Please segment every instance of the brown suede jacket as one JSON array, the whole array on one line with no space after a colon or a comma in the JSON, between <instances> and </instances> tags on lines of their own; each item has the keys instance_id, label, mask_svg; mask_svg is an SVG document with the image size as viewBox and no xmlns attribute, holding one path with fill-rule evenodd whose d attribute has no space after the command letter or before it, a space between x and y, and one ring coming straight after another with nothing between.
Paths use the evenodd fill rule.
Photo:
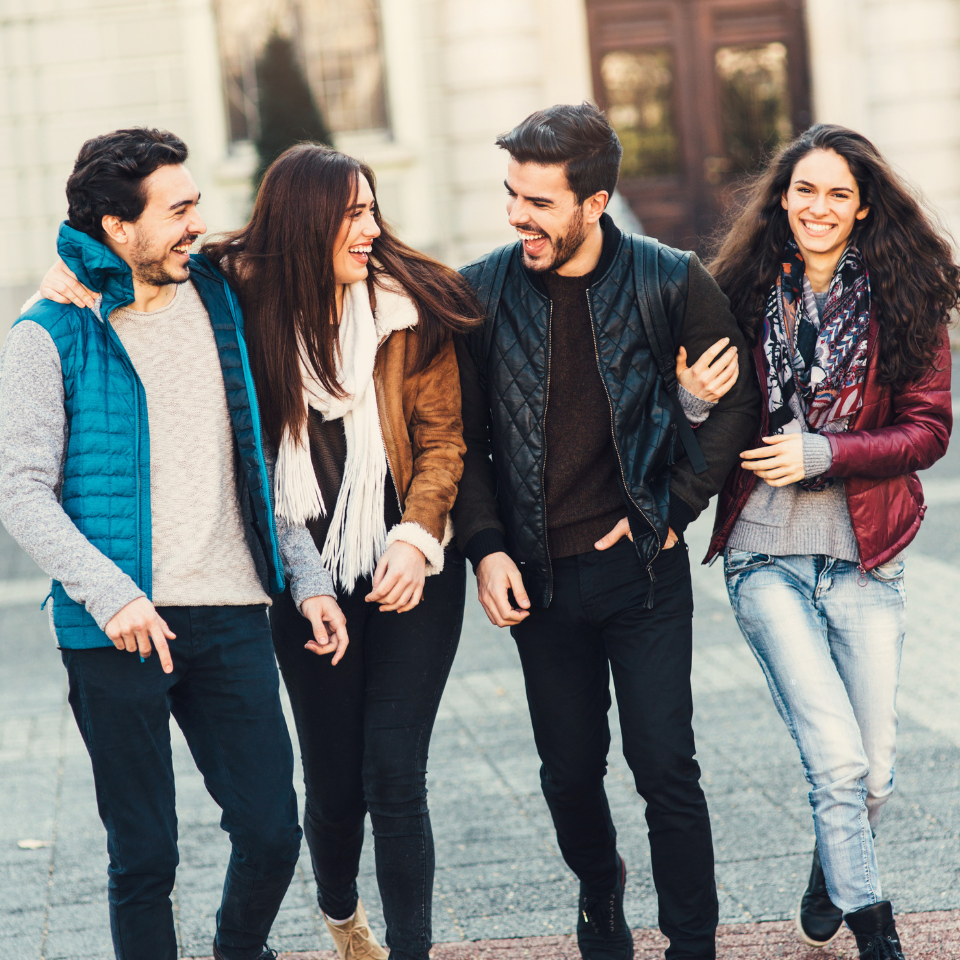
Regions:
<instances>
[{"instance_id":1,"label":"brown suede jacket","mask_svg":"<svg viewBox=\"0 0 960 960\"><path fill-rule=\"evenodd\" d=\"M428 560L428 572L442 567L442 549L453 535L449 515L456 497L466 449L463 439L459 370L452 340L446 342L425 370L414 372L417 330L413 327L392 332L379 349L374 374L378 408L388 462L402 507L402 523L389 533L388 541L401 540L420 548ZM417 531L417 527L428 535L428 541Z\"/></svg>"}]
</instances>

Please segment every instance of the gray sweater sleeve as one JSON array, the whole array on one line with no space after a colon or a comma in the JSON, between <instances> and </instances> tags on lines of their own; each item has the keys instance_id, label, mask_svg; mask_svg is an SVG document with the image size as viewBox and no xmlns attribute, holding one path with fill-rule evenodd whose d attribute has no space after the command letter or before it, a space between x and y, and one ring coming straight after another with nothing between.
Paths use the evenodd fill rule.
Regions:
<instances>
[{"instance_id":1,"label":"gray sweater sleeve","mask_svg":"<svg viewBox=\"0 0 960 960\"><path fill-rule=\"evenodd\" d=\"M805 477L810 478L820 476L827 472L832 464L832 449L826 436L804 432L802 436Z\"/></svg>"},{"instance_id":2,"label":"gray sweater sleeve","mask_svg":"<svg viewBox=\"0 0 960 960\"><path fill-rule=\"evenodd\" d=\"M290 583L291 596L298 610L303 602L310 597L324 595L335 597L336 593L332 576L324 566L312 536L304 524L292 524L275 515L279 547L285 574ZM263 447L270 486L274 483L275 452L265 440Z\"/></svg>"},{"instance_id":3,"label":"gray sweater sleeve","mask_svg":"<svg viewBox=\"0 0 960 960\"><path fill-rule=\"evenodd\" d=\"M68 596L85 606L102 630L122 607L144 594L134 581L83 536L61 507L59 498L68 433L59 353L48 332L28 319L13 327L0 354L0 522L44 571L62 584Z\"/></svg>"},{"instance_id":4,"label":"gray sweater sleeve","mask_svg":"<svg viewBox=\"0 0 960 960\"><path fill-rule=\"evenodd\" d=\"M336 593L332 577L324 566L312 536L307 528L301 524L290 524L277 516L276 523L280 549L286 575L290 582L291 596L298 609L305 600L315 596L324 595L335 597Z\"/></svg>"},{"instance_id":5,"label":"gray sweater sleeve","mask_svg":"<svg viewBox=\"0 0 960 960\"><path fill-rule=\"evenodd\" d=\"M691 425L699 425L707 420L716 403L699 398L685 388L682 384L678 383L677 387L679 399L686 418Z\"/></svg>"}]
</instances>

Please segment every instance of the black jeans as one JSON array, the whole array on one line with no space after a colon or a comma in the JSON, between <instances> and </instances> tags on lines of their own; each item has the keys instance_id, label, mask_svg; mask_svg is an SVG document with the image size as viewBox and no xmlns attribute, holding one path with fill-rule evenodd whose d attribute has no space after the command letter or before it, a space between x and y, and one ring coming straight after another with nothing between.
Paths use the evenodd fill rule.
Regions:
<instances>
[{"instance_id":1,"label":"black jeans","mask_svg":"<svg viewBox=\"0 0 960 960\"><path fill-rule=\"evenodd\" d=\"M210 794L222 809L221 827L229 833L233 845L217 919L217 946L227 960L249 960L261 956L271 927L294 872L301 841L293 779L293 754L279 696L279 680L264 606L231 607L163 607L158 610L177 637L169 643L175 671L163 674L156 652L142 662L137 654L102 648L61 651L69 676L69 700L92 761L99 813L108 833L108 897L114 948L118 960L176 960L178 953L170 897L178 862L176 809L169 723L171 712L182 730Z\"/></svg>"},{"instance_id":2,"label":"black jeans","mask_svg":"<svg viewBox=\"0 0 960 960\"><path fill-rule=\"evenodd\" d=\"M277 599L271 613L275 649L294 712L305 776L304 830L313 861L320 907L329 918L344 919L355 911L365 814L369 809L375 841L376 869L392 960L427 960L432 942L431 920L434 850L426 796L426 770L429 741L443 691L459 641L464 606L465 572L463 557L448 548L443 572L427 578L421 603L406 614L385 613L362 599L371 589L369 578L359 580L352 594L336 598L347 619L350 644L341 662L333 667L329 656L320 657L303 648L311 635L310 625L297 611L288 592Z\"/></svg>"},{"instance_id":3,"label":"black jeans","mask_svg":"<svg viewBox=\"0 0 960 960\"><path fill-rule=\"evenodd\" d=\"M646 807L653 875L658 895L660 928L671 941L666 958L713 960L718 912L711 831L706 802L701 788L692 727L691 663L693 606L689 562L683 542L658 557L653 566L656 578L652 610L646 607L651 583L630 541L626 537L606 551L595 551L554 561L554 593L549 608L533 608L530 616L511 630L519 650L541 769L542 789L553 818L563 858L588 890L601 893L614 889L617 878L616 833L603 787L610 736L607 714L610 706L609 675L613 671L625 756Z\"/></svg>"}]
</instances>

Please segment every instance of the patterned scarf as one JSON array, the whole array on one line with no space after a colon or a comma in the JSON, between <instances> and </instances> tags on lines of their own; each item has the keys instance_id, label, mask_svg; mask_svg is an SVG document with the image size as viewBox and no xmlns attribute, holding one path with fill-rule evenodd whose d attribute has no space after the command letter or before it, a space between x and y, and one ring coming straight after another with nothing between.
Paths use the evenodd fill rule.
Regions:
<instances>
[{"instance_id":1,"label":"patterned scarf","mask_svg":"<svg viewBox=\"0 0 960 960\"><path fill-rule=\"evenodd\" d=\"M837 265L820 319L811 286L805 275L805 263L793 237L786 244L780 276L769 294L765 315L765 345L769 402L769 431L771 435L799 432L844 432L862 404L867 355L871 298L868 272L855 246L849 245ZM807 478L799 484L806 490L824 490L832 481L827 479Z\"/></svg>"}]
</instances>

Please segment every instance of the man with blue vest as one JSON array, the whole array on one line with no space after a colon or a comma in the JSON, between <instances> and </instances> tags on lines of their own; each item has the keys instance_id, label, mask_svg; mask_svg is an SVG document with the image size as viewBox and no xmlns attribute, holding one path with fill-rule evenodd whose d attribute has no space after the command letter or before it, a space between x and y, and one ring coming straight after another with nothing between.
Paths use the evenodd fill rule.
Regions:
<instances>
[{"instance_id":1,"label":"man with blue vest","mask_svg":"<svg viewBox=\"0 0 960 960\"><path fill-rule=\"evenodd\" d=\"M189 247L207 229L198 211L199 192L185 166L187 147L169 132L130 128L85 142L67 185L69 219L60 229L58 253L83 284L103 294L84 307L39 299L15 323L0 357L0 521L53 580L51 622L69 678L69 701L92 761L98 806L109 840L108 890L112 933L117 960L175 960L178 954L170 898L178 857L169 717L174 714L233 844L217 921L213 955L220 960L257 960L277 955L266 947L268 933L293 874L300 845L291 745L281 708L278 679L266 609L289 576L295 601L314 627L316 651L342 657L347 641L345 622L333 598L333 586L307 530L274 522L270 500L270 465L265 457L239 307L228 285L210 264L189 254Z\"/></svg>"}]
</instances>

